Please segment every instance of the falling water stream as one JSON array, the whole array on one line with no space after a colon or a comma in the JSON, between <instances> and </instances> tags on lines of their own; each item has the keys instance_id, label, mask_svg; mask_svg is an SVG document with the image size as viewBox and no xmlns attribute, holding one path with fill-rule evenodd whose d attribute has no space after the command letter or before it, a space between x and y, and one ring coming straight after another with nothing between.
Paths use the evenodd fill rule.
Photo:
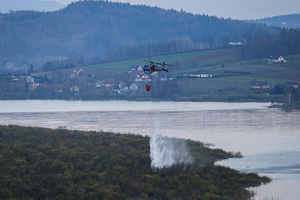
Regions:
<instances>
[{"instance_id":1,"label":"falling water stream","mask_svg":"<svg viewBox=\"0 0 300 200\"><path fill-rule=\"evenodd\" d=\"M159 127L158 122L155 122L153 135L151 135L150 142L150 149L151 163L152 167L161 168L182 162L191 162L192 158L189 152L189 149L187 145L185 140L181 140L173 138L169 138L161 135L159 131Z\"/></svg>"}]
</instances>

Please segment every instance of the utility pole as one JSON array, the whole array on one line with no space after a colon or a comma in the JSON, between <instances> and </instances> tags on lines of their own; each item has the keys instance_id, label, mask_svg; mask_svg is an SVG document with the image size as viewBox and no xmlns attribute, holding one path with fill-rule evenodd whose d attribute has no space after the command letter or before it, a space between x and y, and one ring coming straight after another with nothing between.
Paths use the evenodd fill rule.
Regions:
<instances>
[{"instance_id":1,"label":"utility pole","mask_svg":"<svg viewBox=\"0 0 300 200\"><path fill-rule=\"evenodd\" d=\"M291 96L292 96L290 92L288 95L288 107L290 105L291 101Z\"/></svg>"}]
</instances>

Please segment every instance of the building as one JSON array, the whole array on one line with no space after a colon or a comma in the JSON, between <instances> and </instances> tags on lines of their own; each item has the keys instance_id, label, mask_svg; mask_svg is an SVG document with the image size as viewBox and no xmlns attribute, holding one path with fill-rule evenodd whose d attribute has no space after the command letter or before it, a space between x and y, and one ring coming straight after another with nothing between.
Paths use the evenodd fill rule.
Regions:
<instances>
[{"instance_id":1,"label":"building","mask_svg":"<svg viewBox=\"0 0 300 200\"><path fill-rule=\"evenodd\" d=\"M56 93L62 93L63 91L64 85L62 84L52 84L48 86L48 88Z\"/></svg>"},{"instance_id":2,"label":"building","mask_svg":"<svg viewBox=\"0 0 300 200\"><path fill-rule=\"evenodd\" d=\"M139 65L132 65L129 70L129 73L136 71L142 71L143 73L143 70L141 66Z\"/></svg>"},{"instance_id":3,"label":"building","mask_svg":"<svg viewBox=\"0 0 300 200\"><path fill-rule=\"evenodd\" d=\"M203 70L199 70L199 71L188 74L183 74L183 77L188 77L203 78L212 78L213 76L214 75L210 72Z\"/></svg>"},{"instance_id":4,"label":"building","mask_svg":"<svg viewBox=\"0 0 300 200\"><path fill-rule=\"evenodd\" d=\"M138 85L136 83L132 83L129 88L130 90L135 91L133 90L138 90Z\"/></svg>"},{"instance_id":5,"label":"building","mask_svg":"<svg viewBox=\"0 0 300 200\"><path fill-rule=\"evenodd\" d=\"M170 81L175 79L173 75L170 73L158 73L157 75L156 73L156 78L161 81Z\"/></svg>"},{"instance_id":6,"label":"building","mask_svg":"<svg viewBox=\"0 0 300 200\"><path fill-rule=\"evenodd\" d=\"M72 74L71 72L70 78L74 78L78 77L82 75L83 71L82 69L76 69L78 68L74 69L73 68Z\"/></svg>"},{"instance_id":7,"label":"building","mask_svg":"<svg viewBox=\"0 0 300 200\"><path fill-rule=\"evenodd\" d=\"M137 76L134 81L137 82L151 82L151 79L148 75L144 74L140 76Z\"/></svg>"},{"instance_id":8,"label":"building","mask_svg":"<svg viewBox=\"0 0 300 200\"><path fill-rule=\"evenodd\" d=\"M109 88L113 88L115 84L115 82L110 80L106 80L102 81L97 81L95 86L98 88L102 87Z\"/></svg>"},{"instance_id":9,"label":"building","mask_svg":"<svg viewBox=\"0 0 300 200\"><path fill-rule=\"evenodd\" d=\"M280 63L287 62L283 57L284 56L275 57L271 56L268 60L268 64L276 63Z\"/></svg>"},{"instance_id":10,"label":"building","mask_svg":"<svg viewBox=\"0 0 300 200\"><path fill-rule=\"evenodd\" d=\"M79 87L76 85L75 85L70 88L70 92L79 92Z\"/></svg>"},{"instance_id":11,"label":"building","mask_svg":"<svg viewBox=\"0 0 300 200\"><path fill-rule=\"evenodd\" d=\"M286 82L285 84L285 88L286 87L297 89L299 88L299 84L296 82Z\"/></svg>"},{"instance_id":12,"label":"building","mask_svg":"<svg viewBox=\"0 0 300 200\"><path fill-rule=\"evenodd\" d=\"M251 81L251 89L256 90L266 90L270 89L270 85L266 82L268 81L263 80L259 80L255 79Z\"/></svg>"},{"instance_id":13,"label":"building","mask_svg":"<svg viewBox=\"0 0 300 200\"><path fill-rule=\"evenodd\" d=\"M29 91L33 91L42 84L36 82L32 82L30 83L29 84L28 89Z\"/></svg>"}]
</instances>

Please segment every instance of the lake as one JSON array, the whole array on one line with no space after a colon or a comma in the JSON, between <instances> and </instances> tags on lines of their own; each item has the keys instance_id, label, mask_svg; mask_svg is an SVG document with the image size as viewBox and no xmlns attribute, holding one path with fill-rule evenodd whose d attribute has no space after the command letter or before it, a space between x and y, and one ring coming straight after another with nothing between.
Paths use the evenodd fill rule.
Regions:
<instances>
[{"instance_id":1,"label":"lake","mask_svg":"<svg viewBox=\"0 0 300 200\"><path fill-rule=\"evenodd\" d=\"M0 101L0 125L12 124L53 128L64 127L74 130L96 130L111 131L119 133L130 133L151 136L156 131L165 136L196 140L215 145L211 148L220 148L227 151L240 152L245 156L241 159L231 159L219 162L217 164L228 166L244 172L254 172L271 177L273 181L269 184L249 189L256 193L255 199L274 198L294 200L299 199L300 193L299 189L300 181L300 111L287 112L276 108L268 109L269 103L231 103L209 102L145 102L123 101L73 101L51 100L16 100L12 101Z\"/></svg>"}]
</instances>

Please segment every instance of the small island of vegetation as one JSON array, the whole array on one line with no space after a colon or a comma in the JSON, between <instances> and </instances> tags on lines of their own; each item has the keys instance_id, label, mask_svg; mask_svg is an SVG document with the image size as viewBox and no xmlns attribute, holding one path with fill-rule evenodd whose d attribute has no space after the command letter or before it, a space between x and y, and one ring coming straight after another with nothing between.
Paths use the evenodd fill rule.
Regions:
<instances>
[{"instance_id":1,"label":"small island of vegetation","mask_svg":"<svg viewBox=\"0 0 300 200\"><path fill-rule=\"evenodd\" d=\"M251 194L245 187L256 186L271 181L266 177L260 177L254 173L244 173L225 167L213 165L218 160L237 156L219 149L209 149L203 143L192 141L187 141L194 160L192 164L180 163L160 169L151 167L149 137L126 134L117 134L106 132L67 130L63 128L53 129L10 125L8 126L0 126L0 199L249 199Z\"/></svg>"}]
</instances>

